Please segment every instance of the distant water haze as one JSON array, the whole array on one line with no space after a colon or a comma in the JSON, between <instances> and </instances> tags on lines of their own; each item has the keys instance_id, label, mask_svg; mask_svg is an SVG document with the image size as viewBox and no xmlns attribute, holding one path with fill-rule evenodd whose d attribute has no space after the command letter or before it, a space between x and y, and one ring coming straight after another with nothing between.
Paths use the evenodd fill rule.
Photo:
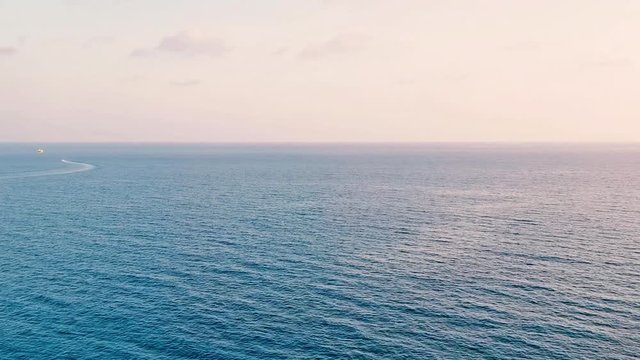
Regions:
<instances>
[{"instance_id":1,"label":"distant water haze","mask_svg":"<svg viewBox=\"0 0 640 360\"><path fill-rule=\"evenodd\" d=\"M2 0L0 6L0 141L95 142L178 141L182 142L467 141L561 141L597 142L640 141L640 106L637 100L637 86L640 82L640 51L636 39L640 38L640 2L619 0L513 1L335 0L157 1L153 0L73 1Z\"/></svg>"}]
</instances>

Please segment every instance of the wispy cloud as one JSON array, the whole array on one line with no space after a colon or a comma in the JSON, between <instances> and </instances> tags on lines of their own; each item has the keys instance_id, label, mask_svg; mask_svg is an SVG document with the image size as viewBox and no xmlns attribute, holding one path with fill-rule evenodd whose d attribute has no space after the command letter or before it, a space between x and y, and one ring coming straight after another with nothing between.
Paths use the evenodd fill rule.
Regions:
<instances>
[{"instance_id":1,"label":"wispy cloud","mask_svg":"<svg viewBox=\"0 0 640 360\"><path fill-rule=\"evenodd\" d=\"M591 63L595 66L605 68L624 68L633 66L634 62L629 58L605 58L598 61Z\"/></svg>"},{"instance_id":2,"label":"wispy cloud","mask_svg":"<svg viewBox=\"0 0 640 360\"><path fill-rule=\"evenodd\" d=\"M364 46L365 38L362 34L342 34L325 41L307 45L298 55L298 58L304 60L314 60L333 55L350 53L359 50Z\"/></svg>"},{"instance_id":3,"label":"wispy cloud","mask_svg":"<svg viewBox=\"0 0 640 360\"><path fill-rule=\"evenodd\" d=\"M132 57L148 57L153 56L157 54L156 50L153 48L139 48L134 50L133 50L130 55Z\"/></svg>"},{"instance_id":4,"label":"wispy cloud","mask_svg":"<svg viewBox=\"0 0 640 360\"><path fill-rule=\"evenodd\" d=\"M144 81L147 80L147 77L141 75L135 74L120 79L120 82L125 83L131 84L135 83L139 83Z\"/></svg>"},{"instance_id":5,"label":"wispy cloud","mask_svg":"<svg viewBox=\"0 0 640 360\"><path fill-rule=\"evenodd\" d=\"M201 81L196 79L186 79L188 80L171 81L169 84L173 86L180 87L188 87L195 86L201 84Z\"/></svg>"},{"instance_id":6,"label":"wispy cloud","mask_svg":"<svg viewBox=\"0 0 640 360\"><path fill-rule=\"evenodd\" d=\"M532 40L527 40L523 41L514 42L507 44L503 47L504 50L512 52L521 52L536 51L541 50L543 44L541 42Z\"/></svg>"},{"instance_id":7,"label":"wispy cloud","mask_svg":"<svg viewBox=\"0 0 640 360\"><path fill-rule=\"evenodd\" d=\"M83 43L83 47L88 48L92 48L113 43L114 42L114 38L110 36L95 36L88 39L88 40Z\"/></svg>"},{"instance_id":8,"label":"wispy cloud","mask_svg":"<svg viewBox=\"0 0 640 360\"><path fill-rule=\"evenodd\" d=\"M70 6L88 6L97 4L108 5L116 5L132 3L135 1L133 0L108 0L110 1L104 0L66 0L65 3Z\"/></svg>"},{"instance_id":9,"label":"wispy cloud","mask_svg":"<svg viewBox=\"0 0 640 360\"><path fill-rule=\"evenodd\" d=\"M276 56L280 56L283 55L289 51L289 48L287 47L282 47L275 49L272 53L272 55Z\"/></svg>"},{"instance_id":10,"label":"wispy cloud","mask_svg":"<svg viewBox=\"0 0 640 360\"><path fill-rule=\"evenodd\" d=\"M132 57L144 57L153 56L161 54L171 54L188 57L201 56L217 57L225 54L230 50L221 40L216 38L207 36L202 33L194 31L187 31L164 37L155 47L135 49L131 54Z\"/></svg>"},{"instance_id":11,"label":"wispy cloud","mask_svg":"<svg viewBox=\"0 0 640 360\"><path fill-rule=\"evenodd\" d=\"M0 56L5 56L14 55L19 50L15 47L9 46L0 46Z\"/></svg>"}]
</instances>

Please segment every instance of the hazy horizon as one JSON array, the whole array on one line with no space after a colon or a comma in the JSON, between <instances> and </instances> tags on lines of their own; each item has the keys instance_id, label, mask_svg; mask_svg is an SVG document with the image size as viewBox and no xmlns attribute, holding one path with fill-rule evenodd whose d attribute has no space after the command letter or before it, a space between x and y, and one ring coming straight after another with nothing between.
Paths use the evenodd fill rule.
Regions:
<instances>
[{"instance_id":1,"label":"hazy horizon","mask_svg":"<svg viewBox=\"0 0 640 360\"><path fill-rule=\"evenodd\" d=\"M128 145L235 145L494 145L498 146L503 145L507 146L510 145L516 146L521 145L556 145L560 146L565 145L592 145L596 146L617 145L629 145L631 146L640 145L640 141L507 141L425 141L316 141L161 141L111 141L107 140L103 141L0 141L0 144L12 145L54 145L58 144L62 145L66 144L73 145L107 145L111 144L115 145L119 144Z\"/></svg>"},{"instance_id":2,"label":"hazy horizon","mask_svg":"<svg viewBox=\"0 0 640 360\"><path fill-rule=\"evenodd\" d=\"M448 1L316 0L230 1L72 0L36 1L0 0L0 104L0 142L43 143L517 143L640 143L640 109L634 91L640 80L640 50L632 40L640 34L640 2L591 0L518 2L491 0L480 3L469 0Z\"/></svg>"}]
</instances>

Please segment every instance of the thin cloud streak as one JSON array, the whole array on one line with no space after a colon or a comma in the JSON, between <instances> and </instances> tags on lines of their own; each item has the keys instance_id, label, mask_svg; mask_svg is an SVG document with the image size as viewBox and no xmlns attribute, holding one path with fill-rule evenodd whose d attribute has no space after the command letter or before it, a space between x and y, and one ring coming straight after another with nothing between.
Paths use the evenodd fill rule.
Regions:
<instances>
[{"instance_id":1,"label":"thin cloud streak","mask_svg":"<svg viewBox=\"0 0 640 360\"><path fill-rule=\"evenodd\" d=\"M218 57L223 55L231 50L220 40L216 38L207 36L200 32L192 31L185 31L172 35L164 37L155 47L149 48L139 48L132 51L131 57L145 57L156 56L162 54L173 54L185 57L195 57L199 56Z\"/></svg>"},{"instance_id":2,"label":"thin cloud streak","mask_svg":"<svg viewBox=\"0 0 640 360\"><path fill-rule=\"evenodd\" d=\"M323 42L313 43L308 45L298 54L298 58L302 60L315 60L329 56L334 55L351 53L360 49L364 46L365 38L362 34L341 34Z\"/></svg>"},{"instance_id":3,"label":"thin cloud streak","mask_svg":"<svg viewBox=\"0 0 640 360\"><path fill-rule=\"evenodd\" d=\"M172 81L169 84L173 86L180 87L189 87L196 86L201 84L201 81L196 79L186 79L188 80Z\"/></svg>"},{"instance_id":4,"label":"thin cloud streak","mask_svg":"<svg viewBox=\"0 0 640 360\"><path fill-rule=\"evenodd\" d=\"M114 42L114 38L110 36L95 36L90 38L83 43L83 47L86 48L92 48L113 43Z\"/></svg>"},{"instance_id":5,"label":"thin cloud streak","mask_svg":"<svg viewBox=\"0 0 640 360\"><path fill-rule=\"evenodd\" d=\"M16 54L18 50L16 47L6 46L2 47L0 47L0 56L8 56Z\"/></svg>"}]
</instances>

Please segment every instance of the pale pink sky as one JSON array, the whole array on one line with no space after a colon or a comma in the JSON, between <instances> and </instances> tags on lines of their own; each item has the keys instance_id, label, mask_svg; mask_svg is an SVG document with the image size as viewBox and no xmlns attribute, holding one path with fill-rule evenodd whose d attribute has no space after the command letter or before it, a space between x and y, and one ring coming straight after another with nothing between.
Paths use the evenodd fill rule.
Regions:
<instances>
[{"instance_id":1,"label":"pale pink sky","mask_svg":"<svg viewBox=\"0 0 640 360\"><path fill-rule=\"evenodd\" d=\"M640 45L640 0L273 0L0 0L0 141L178 141L216 142L309 141L640 141Z\"/></svg>"}]
</instances>

